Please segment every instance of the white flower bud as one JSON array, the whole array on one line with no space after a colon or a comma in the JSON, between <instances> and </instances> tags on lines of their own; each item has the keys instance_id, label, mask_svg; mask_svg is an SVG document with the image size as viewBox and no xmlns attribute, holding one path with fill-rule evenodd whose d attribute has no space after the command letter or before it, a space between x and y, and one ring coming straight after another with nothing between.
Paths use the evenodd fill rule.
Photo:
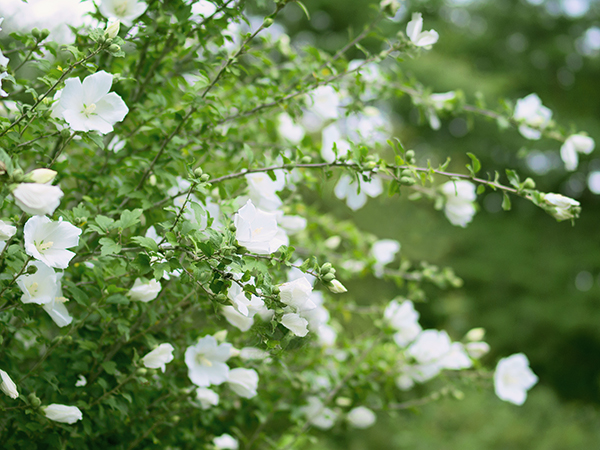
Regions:
<instances>
[{"instance_id":1,"label":"white flower bud","mask_svg":"<svg viewBox=\"0 0 600 450\"><path fill-rule=\"evenodd\" d=\"M72 424L82 419L82 412L77 407L58 404L52 404L41 408L43 411L46 417L51 420L62 423Z\"/></svg>"},{"instance_id":2,"label":"white flower bud","mask_svg":"<svg viewBox=\"0 0 600 450\"><path fill-rule=\"evenodd\" d=\"M118 35L120 27L120 21L116 20L108 25L104 33L105 37L112 39L116 37Z\"/></svg>"},{"instance_id":3,"label":"white flower bud","mask_svg":"<svg viewBox=\"0 0 600 450\"><path fill-rule=\"evenodd\" d=\"M0 380L1 378L0 386L0 390L13 399L17 399L19 395L16 384L15 384L7 373L6 371L0 370Z\"/></svg>"},{"instance_id":4,"label":"white flower bud","mask_svg":"<svg viewBox=\"0 0 600 450\"><path fill-rule=\"evenodd\" d=\"M34 170L30 172L25 176L26 180L30 181L34 183L45 184L52 182L57 174L57 172L53 170L45 168L40 168Z\"/></svg>"},{"instance_id":5,"label":"white flower bud","mask_svg":"<svg viewBox=\"0 0 600 450\"><path fill-rule=\"evenodd\" d=\"M374 412L368 408L361 406L355 408L350 411L346 417L347 420L350 425L355 428L362 429L368 428L374 424L376 420L376 416Z\"/></svg>"},{"instance_id":6,"label":"white flower bud","mask_svg":"<svg viewBox=\"0 0 600 450\"><path fill-rule=\"evenodd\" d=\"M327 285L328 289L333 293L338 293L336 294L348 292L347 291L347 290L341 282L340 282L336 279L334 279L331 283Z\"/></svg>"},{"instance_id":7,"label":"white flower bud","mask_svg":"<svg viewBox=\"0 0 600 450\"><path fill-rule=\"evenodd\" d=\"M476 328L474 328L467 332L466 336L465 336L467 340L472 342L481 341L485 336L485 329L480 327Z\"/></svg>"}]
</instances>

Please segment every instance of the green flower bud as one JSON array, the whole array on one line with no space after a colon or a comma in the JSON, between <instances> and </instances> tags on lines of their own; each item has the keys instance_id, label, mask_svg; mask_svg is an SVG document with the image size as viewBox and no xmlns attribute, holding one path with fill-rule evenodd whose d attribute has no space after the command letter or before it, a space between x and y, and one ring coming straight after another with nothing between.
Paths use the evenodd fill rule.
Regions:
<instances>
[{"instance_id":1,"label":"green flower bud","mask_svg":"<svg viewBox=\"0 0 600 450\"><path fill-rule=\"evenodd\" d=\"M335 278L335 274L329 273L326 274L322 276L322 280L327 283L332 282Z\"/></svg>"},{"instance_id":2,"label":"green flower bud","mask_svg":"<svg viewBox=\"0 0 600 450\"><path fill-rule=\"evenodd\" d=\"M274 22L274 20L272 18L268 17L266 19L265 17L263 24L263 28L267 28L271 26Z\"/></svg>"},{"instance_id":3,"label":"green flower bud","mask_svg":"<svg viewBox=\"0 0 600 450\"><path fill-rule=\"evenodd\" d=\"M120 51L121 49L121 47L119 45L115 44L111 44L108 49L111 53L115 53Z\"/></svg>"},{"instance_id":4,"label":"green flower bud","mask_svg":"<svg viewBox=\"0 0 600 450\"><path fill-rule=\"evenodd\" d=\"M41 31L36 27L31 30L31 33L34 38L39 41L41 38Z\"/></svg>"},{"instance_id":5,"label":"green flower bud","mask_svg":"<svg viewBox=\"0 0 600 450\"><path fill-rule=\"evenodd\" d=\"M535 189L536 185L535 181L531 178L529 177L525 179L523 183L523 188L526 189Z\"/></svg>"},{"instance_id":6,"label":"green flower bud","mask_svg":"<svg viewBox=\"0 0 600 450\"><path fill-rule=\"evenodd\" d=\"M312 162L312 158L309 156L305 156L301 158L300 163L305 164L310 164Z\"/></svg>"},{"instance_id":7,"label":"green flower bud","mask_svg":"<svg viewBox=\"0 0 600 450\"><path fill-rule=\"evenodd\" d=\"M147 374L148 370L145 368L139 368L136 370L136 374L142 376Z\"/></svg>"},{"instance_id":8,"label":"green flower bud","mask_svg":"<svg viewBox=\"0 0 600 450\"><path fill-rule=\"evenodd\" d=\"M200 181L204 183L208 182L210 180L210 176L208 174L204 174L200 176Z\"/></svg>"},{"instance_id":9,"label":"green flower bud","mask_svg":"<svg viewBox=\"0 0 600 450\"><path fill-rule=\"evenodd\" d=\"M404 177L411 177L413 176L413 172L409 169L405 169L401 171L401 176Z\"/></svg>"},{"instance_id":10,"label":"green flower bud","mask_svg":"<svg viewBox=\"0 0 600 450\"><path fill-rule=\"evenodd\" d=\"M38 270L36 266L32 265L29 265L27 268L26 273L32 275L30 274L35 274L37 271Z\"/></svg>"},{"instance_id":11,"label":"green flower bud","mask_svg":"<svg viewBox=\"0 0 600 450\"><path fill-rule=\"evenodd\" d=\"M405 177L401 177L400 179L400 183L406 185L412 185L416 183L416 181L412 178Z\"/></svg>"},{"instance_id":12,"label":"green flower bud","mask_svg":"<svg viewBox=\"0 0 600 450\"><path fill-rule=\"evenodd\" d=\"M47 38L50 34L50 31L47 29L45 28L41 30L41 40L43 40Z\"/></svg>"},{"instance_id":13,"label":"green flower bud","mask_svg":"<svg viewBox=\"0 0 600 450\"><path fill-rule=\"evenodd\" d=\"M71 134L69 129L65 128L63 129L62 129L60 133L61 137L65 139L70 137Z\"/></svg>"},{"instance_id":14,"label":"green flower bud","mask_svg":"<svg viewBox=\"0 0 600 450\"><path fill-rule=\"evenodd\" d=\"M414 150L410 150L406 151L405 155L407 159L411 159L415 157L415 153Z\"/></svg>"},{"instance_id":15,"label":"green flower bud","mask_svg":"<svg viewBox=\"0 0 600 450\"><path fill-rule=\"evenodd\" d=\"M321 267L320 270L322 274L325 274L331 271L332 267L333 268L331 263L327 262L328 263L324 263Z\"/></svg>"},{"instance_id":16,"label":"green flower bud","mask_svg":"<svg viewBox=\"0 0 600 450\"><path fill-rule=\"evenodd\" d=\"M203 170L199 167L194 170L194 175L197 177L201 177L203 174Z\"/></svg>"},{"instance_id":17,"label":"green flower bud","mask_svg":"<svg viewBox=\"0 0 600 450\"><path fill-rule=\"evenodd\" d=\"M30 404L33 408L38 408L41 404L41 400L37 397L35 393L32 393L28 395L28 399Z\"/></svg>"}]
</instances>

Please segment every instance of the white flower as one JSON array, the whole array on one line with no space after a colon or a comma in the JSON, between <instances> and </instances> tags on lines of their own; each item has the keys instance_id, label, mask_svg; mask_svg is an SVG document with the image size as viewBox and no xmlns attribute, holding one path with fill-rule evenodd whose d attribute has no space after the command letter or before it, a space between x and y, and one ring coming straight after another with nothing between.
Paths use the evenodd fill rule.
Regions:
<instances>
[{"instance_id":1,"label":"white flower","mask_svg":"<svg viewBox=\"0 0 600 450\"><path fill-rule=\"evenodd\" d=\"M69 300L63 296L61 284L61 280L64 274L62 273L56 273L57 292L53 300L42 305L44 309L50 316L57 326L62 327L69 325L73 320L64 304Z\"/></svg>"},{"instance_id":2,"label":"white flower","mask_svg":"<svg viewBox=\"0 0 600 450\"><path fill-rule=\"evenodd\" d=\"M137 278L134 283L133 287L131 288L127 294L132 300L137 301L148 302L153 300L157 297L160 292L162 288L161 283L153 279L148 282L144 282L139 278Z\"/></svg>"},{"instance_id":3,"label":"white flower","mask_svg":"<svg viewBox=\"0 0 600 450\"><path fill-rule=\"evenodd\" d=\"M84 376L80 374L77 381L75 385L77 387L85 387L87 384L87 380Z\"/></svg>"},{"instance_id":4,"label":"white flower","mask_svg":"<svg viewBox=\"0 0 600 450\"><path fill-rule=\"evenodd\" d=\"M217 406L219 403L219 395L211 389L207 388L196 388L196 399L200 402L202 409L207 410L205 409L210 409L211 406Z\"/></svg>"},{"instance_id":5,"label":"white flower","mask_svg":"<svg viewBox=\"0 0 600 450\"><path fill-rule=\"evenodd\" d=\"M522 352L508 357L503 358L499 361L494 374L494 383L496 395L501 399L521 406L525 402L527 395L527 391L537 383L538 377L531 371L527 357Z\"/></svg>"},{"instance_id":6,"label":"white flower","mask_svg":"<svg viewBox=\"0 0 600 450\"><path fill-rule=\"evenodd\" d=\"M422 330L418 322L419 314L414 308L414 303L408 299L399 304L396 300L392 300L385 309L384 314L385 321L398 332L394 334L394 340L399 347L405 347L417 337Z\"/></svg>"},{"instance_id":7,"label":"white flower","mask_svg":"<svg viewBox=\"0 0 600 450\"><path fill-rule=\"evenodd\" d=\"M337 339L337 332L334 328L326 324L322 324L316 332L319 345L322 347L333 347Z\"/></svg>"},{"instance_id":8,"label":"white flower","mask_svg":"<svg viewBox=\"0 0 600 450\"><path fill-rule=\"evenodd\" d=\"M32 171L25 175L25 178L29 181L34 183L45 184L52 182L56 176L57 172L53 170L45 168L40 168Z\"/></svg>"},{"instance_id":9,"label":"white flower","mask_svg":"<svg viewBox=\"0 0 600 450\"><path fill-rule=\"evenodd\" d=\"M347 414L346 419L351 426L355 428L361 429L365 429L370 427L374 424L376 420L376 416L374 412L368 408L362 406L354 408Z\"/></svg>"},{"instance_id":10,"label":"white flower","mask_svg":"<svg viewBox=\"0 0 600 450\"><path fill-rule=\"evenodd\" d=\"M64 194L58 186L34 183L21 183L11 192L18 207L25 212L31 215L52 215L60 203L60 200Z\"/></svg>"},{"instance_id":11,"label":"white flower","mask_svg":"<svg viewBox=\"0 0 600 450\"><path fill-rule=\"evenodd\" d=\"M486 342L480 341L478 342L470 342L465 345L465 348L468 354L471 358L478 359L488 353L490 349L490 347Z\"/></svg>"},{"instance_id":12,"label":"white flower","mask_svg":"<svg viewBox=\"0 0 600 450\"><path fill-rule=\"evenodd\" d=\"M400 244L398 241L389 239L382 239L384 240L379 240L374 243L371 249L371 254L376 261L374 265L374 272L377 277L382 277L384 266L393 261L397 252L400 250Z\"/></svg>"},{"instance_id":13,"label":"white flower","mask_svg":"<svg viewBox=\"0 0 600 450\"><path fill-rule=\"evenodd\" d=\"M54 108L53 116L65 119L72 130L85 132L95 130L102 134L106 134L113 131L113 124L122 121L129 111L125 103L119 95L113 92L109 93L113 80L112 75L104 71L100 71L86 77L82 83L79 78L70 78L65 81L65 87L54 96L58 101Z\"/></svg>"},{"instance_id":14,"label":"white flower","mask_svg":"<svg viewBox=\"0 0 600 450\"><path fill-rule=\"evenodd\" d=\"M300 143L305 136L305 132L304 128L300 125L294 122L290 115L286 113L281 113L278 117L278 122L277 129L279 136L291 143L291 144L296 145Z\"/></svg>"},{"instance_id":15,"label":"white flower","mask_svg":"<svg viewBox=\"0 0 600 450\"><path fill-rule=\"evenodd\" d=\"M367 195L374 198L380 195L383 191L383 186L380 178L375 176L369 181L364 181L360 175L358 184L355 178L350 176L349 174L343 174L334 189L334 193L339 200L346 199L346 203L349 208L355 211L363 207L367 201Z\"/></svg>"},{"instance_id":16,"label":"white flower","mask_svg":"<svg viewBox=\"0 0 600 450\"><path fill-rule=\"evenodd\" d=\"M578 216L580 203L575 200L560 194L552 193L548 193L543 196L546 203L550 206L549 210L551 213L558 221L571 219Z\"/></svg>"},{"instance_id":17,"label":"white flower","mask_svg":"<svg viewBox=\"0 0 600 450\"><path fill-rule=\"evenodd\" d=\"M147 3L136 0L103 0L99 6L100 13L105 17L111 19L118 19L127 26L133 26L133 20L143 14L147 8Z\"/></svg>"},{"instance_id":18,"label":"white flower","mask_svg":"<svg viewBox=\"0 0 600 450\"><path fill-rule=\"evenodd\" d=\"M81 229L69 223L62 220L62 216L58 221L53 222L47 216L33 216L25 223L24 230L25 249L27 254L51 267L60 268L67 268L71 259L75 256L75 253L65 249L78 245Z\"/></svg>"},{"instance_id":19,"label":"white flower","mask_svg":"<svg viewBox=\"0 0 600 450\"><path fill-rule=\"evenodd\" d=\"M245 347L240 350L239 357L243 360L265 360L269 358L269 353L265 351L255 347Z\"/></svg>"},{"instance_id":20,"label":"white flower","mask_svg":"<svg viewBox=\"0 0 600 450\"><path fill-rule=\"evenodd\" d=\"M62 423L72 424L82 419L82 413L77 407L73 406L69 406L58 404L52 404L41 408L47 418L54 421Z\"/></svg>"},{"instance_id":21,"label":"white flower","mask_svg":"<svg viewBox=\"0 0 600 450\"><path fill-rule=\"evenodd\" d=\"M436 362L449 352L451 347L451 342L449 336L445 331L431 330L424 330L419 335L414 343L407 349L407 354L415 359L419 364L427 364Z\"/></svg>"},{"instance_id":22,"label":"white flower","mask_svg":"<svg viewBox=\"0 0 600 450\"><path fill-rule=\"evenodd\" d=\"M305 277L301 277L289 282L279 285L280 295L280 301L286 305L291 307L297 312L307 311L316 308L316 304L311 299L311 295L313 288L310 282Z\"/></svg>"},{"instance_id":23,"label":"white flower","mask_svg":"<svg viewBox=\"0 0 600 450\"><path fill-rule=\"evenodd\" d=\"M2 73L0 73L0 97L7 97L8 95L8 93L2 89L2 80L6 78L8 75L7 71Z\"/></svg>"},{"instance_id":24,"label":"white flower","mask_svg":"<svg viewBox=\"0 0 600 450\"><path fill-rule=\"evenodd\" d=\"M1 48L0 51L0 67L7 67L10 60L4 55L3 54ZM3 72L6 73L8 72ZM0 95L3 96L5 95Z\"/></svg>"},{"instance_id":25,"label":"white flower","mask_svg":"<svg viewBox=\"0 0 600 450\"><path fill-rule=\"evenodd\" d=\"M578 167L578 153L589 154L593 151L595 144L594 140L588 136L580 134L575 134L568 137L565 142L561 147L560 152L561 157L565 165L566 170L573 171Z\"/></svg>"},{"instance_id":26,"label":"white flower","mask_svg":"<svg viewBox=\"0 0 600 450\"><path fill-rule=\"evenodd\" d=\"M338 417L337 413L329 408L324 407L323 403L317 397L311 396L307 398L308 404L299 408L299 409L305 416L312 425L320 429L325 430L330 429L335 423Z\"/></svg>"},{"instance_id":27,"label":"white flower","mask_svg":"<svg viewBox=\"0 0 600 450\"><path fill-rule=\"evenodd\" d=\"M109 22L106 29L104 35L108 38L113 39L118 35L120 27L120 20L109 20Z\"/></svg>"},{"instance_id":28,"label":"white flower","mask_svg":"<svg viewBox=\"0 0 600 450\"><path fill-rule=\"evenodd\" d=\"M219 385L228 380L229 368L225 363L231 355L232 344L224 343L217 345L217 340L212 336L208 335L198 340L197 344L187 348L185 354L185 362L188 368L188 375L191 381L196 385L200 387L207 387L211 385Z\"/></svg>"},{"instance_id":29,"label":"white flower","mask_svg":"<svg viewBox=\"0 0 600 450\"><path fill-rule=\"evenodd\" d=\"M321 156L325 161L330 163L336 160L337 157L345 159L348 155L351 149L351 145L347 140L342 138L342 134L339 128L339 124L335 122L323 129L322 133ZM334 150L334 143L337 152L337 156Z\"/></svg>"},{"instance_id":30,"label":"white flower","mask_svg":"<svg viewBox=\"0 0 600 450\"><path fill-rule=\"evenodd\" d=\"M192 5L192 14L199 15L203 17L208 17L215 13L217 8L213 3L207 0L200 0Z\"/></svg>"},{"instance_id":31,"label":"white flower","mask_svg":"<svg viewBox=\"0 0 600 450\"><path fill-rule=\"evenodd\" d=\"M535 93L533 93L517 101L513 117L518 122L522 124L519 127L519 132L526 138L532 140L537 140L541 138L542 130L549 125L552 115L552 111L548 108L542 105L541 100Z\"/></svg>"},{"instance_id":32,"label":"white flower","mask_svg":"<svg viewBox=\"0 0 600 450\"><path fill-rule=\"evenodd\" d=\"M236 227L236 238L239 244L245 247L251 252L259 254L270 254L275 252L282 245L287 245L287 236L282 236L277 225L276 214L262 211L254 206L250 199L246 204L238 210L234 217L234 223Z\"/></svg>"},{"instance_id":33,"label":"white flower","mask_svg":"<svg viewBox=\"0 0 600 450\"><path fill-rule=\"evenodd\" d=\"M0 221L0 242L5 241L10 238L16 233L17 229L16 227L9 224L1 220Z\"/></svg>"},{"instance_id":34,"label":"white flower","mask_svg":"<svg viewBox=\"0 0 600 450\"><path fill-rule=\"evenodd\" d=\"M19 395L16 384L11 379L7 372L0 370L0 390L13 399L17 399Z\"/></svg>"},{"instance_id":35,"label":"white flower","mask_svg":"<svg viewBox=\"0 0 600 450\"><path fill-rule=\"evenodd\" d=\"M224 434L214 438L213 441L216 450L238 450L239 446L238 440L228 434Z\"/></svg>"},{"instance_id":36,"label":"white flower","mask_svg":"<svg viewBox=\"0 0 600 450\"><path fill-rule=\"evenodd\" d=\"M163 373L165 372L166 364L172 361L174 357L173 354L174 348L171 344L167 343L163 343L153 350L144 356L141 361L144 366L148 368L156 369L160 368Z\"/></svg>"},{"instance_id":37,"label":"white flower","mask_svg":"<svg viewBox=\"0 0 600 450\"><path fill-rule=\"evenodd\" d=\"M254 318L241 314L237 309L232 306L227 305L222 307L222 312L228 322L233 326L244 332L250 329L254 323Z\"/></svg>"},{"instance_id":38,"label":"white flower","mask_svg":"<svg viewBox=\"0 0 600 450\"><path fill-rule=\"evenodd\" d=\"M282 205L282 201L276 193L284 188L285 182L284 176L277 180L273 180L265 173L251 173L245 175L248 185L250 199L255 206L263 211L272 212L278 209Z\"/></svg>"},{"instance_id":39,"label":"white flower","mask_svg":"<svg viewBox=\"0 0 600 450\"><path fill-rule=\"evenodd\" d=\"M317 115L321 120L336 119L339 115L338 109L340 102L339 96L333 87L327 85L325 86L319 86L310 93L308 95L311 102L309 110Z\"/></svg>"},{"instance_id":40,"label":"white flower","mask_svg":"<svg viewBox=\"0 0 600 450\"><path fill-rule=\"evenodd\" d=\"M399 375L399 376L395 378L395 383L398 388L399 389L403 391L407 391L411 389L414 385L415 383L413 379L408 372L404 372Z\"/></svg>"},{"instance_id":41,"label":"white flower","mask_svg":"<svg viewBox=\"0 0 600 450\"><path fill-rule=\"evenodd\" d=\"M434 44L438 41L439 37L438 33L434 29L427 31L422 31L423 25L422 13L412 13L412 19L407 25L406 31L408 36L414 45L420 47L425 47Z\"/></svg>"},{"instance_id":42,"label":"white flower","mask_svg":"<svg viewBox=\"0 0 600 450\"><path fill-rule=\"evenodd\" d=\"M474 184L465 180L451 181L445 183L441 186L441 190L446 198L446 202L444 208L445 215L452 224L463 227L470 223L476 211L474 203L476 199L476 189Z\"/></svg>"},{"instance_id":43,"label":"white flower","mask_svg":"<svg viewBox=\"0 0 600 450\"><path fill-rule=\"evenodd\" d=\"M259 377L257 372L252 369L236 368L229 371L227 382L232 390L241 397L247 398L251 398L257 395L256 389L258 385Z\"/></svg>"},{"instance_id":44,"label":"white flower","mask_svg":"<svg viewBox=\"0 0 600 450\"><path fill-rule=\"evenodd\" d=\"M282 316L281 320L281 324L293 332L296 336L303 337L308 334L308 321L296 313L287 313Z\"/></svg>"},{"instance_id":45,"label":"white flower","mask_svg":"<svg viewBox=\"0 0 600 450\"><path fill-rule=\"evenodd\" d=\"M228 297L236 309L244 316L251 318L265 307L262 299L252 294L250 299L246 298L245 292L237 282L233 282L227 293Z\"/></svg>"}]
</instances>

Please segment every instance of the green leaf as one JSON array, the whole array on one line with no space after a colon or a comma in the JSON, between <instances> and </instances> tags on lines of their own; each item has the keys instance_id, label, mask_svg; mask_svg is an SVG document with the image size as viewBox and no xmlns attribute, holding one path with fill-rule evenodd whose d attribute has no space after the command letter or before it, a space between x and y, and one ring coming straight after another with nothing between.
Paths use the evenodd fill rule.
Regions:
<instances>
[{"instance_id":1,"label":"green leaf","mask_svg":"<svg viewBox=\"0 0 600 450\"><path fill-rule=\"evenodd\" d=\"M153 251L158 251L158 246L157 242L153 239L148 237L136 236L132 238L132 241L138 244L148 250Z\"/></svg>"},{"instance_id":2,"label":"green leaf","mask_svg":"<svg viewBox=\"0 0 600 450\"><path fill-rule=\"evenodd\" d=\"M511 185L517 189L520 189L520 180L518 175L515 171L510 169L506 169L506 174Z\"/></svg>"},{"instance_id":3,"label":"green leaf","mask_svg":"<svg viewBox=\"0 0 600 450\"><path fill-rule=\"evenodd\" d=\"M119 220L115 222L114 226L124 229L129 228L136 224L140 222L140 217L144 211L139 208L132 211L126 210L122 213Z\"/></svg>"},{"instance_id":4,"label":"green leaf","mask_svg":"<svg viewBox=\"0 0 600 450\"><path fill-rule=\"evenodd\" d=\"M121 246L115 242L111 239L106 237L100 239L101 249L101 256L106 256L112 254L118 254L121 250Z\"/></svg>"},{"instance_id":5,"label":"green leaf","mask_svg":"<svg viewBox=\"0 0 600 450\"><path fill-rule=\"evenodd\" d=\"M117 364L113 361L106 361L101 364L105 371L110 375L114 375L116 371Z\"/></svg>"},{"instance_id":6,"label":"green leaf","mask_svg":"<svg viewBox=\"0 0 600 450\"><path fill-rule=\"evenodd\" d=\"M469 153L468 151L467 155L471 158L472 162L472 169L475 174L479 172L481 169L481 164L477 157L472 153ZM469 165L467 165L467 168L469 168Z\"/></svg>"},{"instance_id":7,"label":"green leaf","mask_svg":"<svg viewBox=\"0 0 600 450\"><path fill-rule=\"evenodd\" d=\"M101 150L104 150L105 146L103 141L103 137L99 135L96 133L88 133L87 136L90 140L94 142Z\"/></svg>"},{"instance_id":8,"label":"green leaf","mask_svg":"<svg viewBox=\"0 0 600 450\"><path fill-rule=\"evenodd\" d=\"M511 209L511 202L509 197L507 193L505 192L503 192L503 196L502 207L503 210L507 211Z\"/></svg>"},{"instance_id":9,"label":"green leaf","mask_svg":"<svg viewBox=\"0 0 600 450\"><path fill-rule=\"evenodd\" d=\"M98 225L104 232L108 232L113 227L114 221L115 223L114 219L101 215L99 215L95 217L95 221Z\"/></svg>"}]
</instances>

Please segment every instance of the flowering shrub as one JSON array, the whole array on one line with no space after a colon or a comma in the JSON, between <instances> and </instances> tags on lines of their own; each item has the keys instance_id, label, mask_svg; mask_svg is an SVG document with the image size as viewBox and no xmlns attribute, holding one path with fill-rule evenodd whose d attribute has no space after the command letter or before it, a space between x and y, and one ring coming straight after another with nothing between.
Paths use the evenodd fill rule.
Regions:
<instances>
[{"instance_id":1,"label":"flowering shrub","mask_svg":"<svg viewBox=\"0 0 600 450\"><path fill-rule=\"evenodd\" d=\"M520 405L537 380L522 353L500 360L495 375L479 361L489 350L481 329L453 339L446 331L421 328L418 309L428 282L442 288L462 283L451 270L400 260L400 243L371 236L307 203L306 198L327 187L354 212L386 191L392 196L407 193L443 211L452 225L465 227L476 218L477 196L488 190L502 191L507 211L511 196L524 197L560 221L576 219L580 203L562 195L538 191L534 181L507 167L506 176L485 174L475 154L464 172L418 159L414 150L405 149L383 104L391 98L407 94L436 130L445 114L478 113L519 130L526 139L550 138L562 143L561 155L569 171L594 148L594 141L583 133L563 134L535 93L517 102L513 110L491 111L469 105L461 92L431 94L412 79L398 81L394 67L429 50L440 38L435 30L423 31L424 18L418 12L381 52L350 62L344 56L398 9L396 1L384 0L373 22L333 56L313 48L294 48L276 19L284 8L300 8L294 1L277 0L268 16L248 18L242 2L102 0L65 47L50 40L47 30L13 34L0 56L4 116L0 117L0 177L2 184L0 319L2 323L0 429L4 448L30 448L31 441L50 448L267 448L302 447L313 427L324 430L347 423L357 429L372 427L378 414L422 404L452 390L427 392L428 382L444 372L488 381L501 399ZM397 284L402 295L395 299L376 299L368 311L344 299L345 280L367 273ZM343 317L365 314L370 332L355 335ZM426 395L415 399L416 384L424 384ZM36 69L36 77L19 71L26 64Z\"/></svg>"}]
</instances>

